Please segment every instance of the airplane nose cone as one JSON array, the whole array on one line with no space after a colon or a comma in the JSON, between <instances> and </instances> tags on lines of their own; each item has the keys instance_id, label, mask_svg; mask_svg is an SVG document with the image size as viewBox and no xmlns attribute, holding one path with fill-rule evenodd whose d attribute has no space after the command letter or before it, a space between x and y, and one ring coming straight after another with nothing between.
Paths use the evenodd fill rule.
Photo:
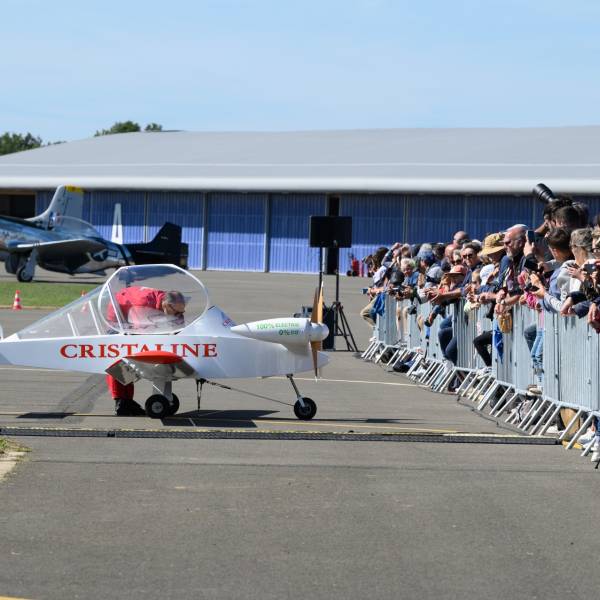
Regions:
<instances>
[{"instance_id":1,"label":"airplane nose cone","mask_svg":"<svg viewBox=\"0 0 600 600\"><path fill-rule=\"evenodd\" d=\"M329 334L329 330L326 324L320 323L310 323L311 327L309 333L309 337L310 341L323 341Z\"/></svg>"}]
</instances>

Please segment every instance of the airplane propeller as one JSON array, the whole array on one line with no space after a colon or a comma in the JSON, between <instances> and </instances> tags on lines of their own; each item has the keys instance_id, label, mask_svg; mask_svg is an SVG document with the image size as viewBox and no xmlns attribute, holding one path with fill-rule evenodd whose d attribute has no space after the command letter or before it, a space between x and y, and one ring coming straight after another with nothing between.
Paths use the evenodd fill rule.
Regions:
<instances>
[{"instance_id":1,"label":"airplane propeller","mask_svg":"<svg viewBox=\"0 0 600 600\"><path fill-rule=\"evenodd\" d=\"M323 284L321 283L320 287L316 287L310 322L317 324L322 324L323 320ZM318 361L318 351L322 350L322 340L317 340L313 341L310 341L315 377L318 378L319 372L317 361Z\"/></svg>"}]
</instances>

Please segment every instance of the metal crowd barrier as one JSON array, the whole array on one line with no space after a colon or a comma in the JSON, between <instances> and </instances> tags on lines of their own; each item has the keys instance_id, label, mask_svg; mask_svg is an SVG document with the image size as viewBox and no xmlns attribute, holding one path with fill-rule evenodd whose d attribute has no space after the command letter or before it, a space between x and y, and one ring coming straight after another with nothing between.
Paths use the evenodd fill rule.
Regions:
<instances>
[{"instance_id":1,"label":"metal crowd barrier","mask_svg":"<svg viewBox=\"0 0 600 600\"><path fill-rule=\"evenodd\" d=\"M430 304L415 304L416 310L408 311L406 327L399 333L395 311L409 309L413 303L406 301L398 302L388 295L384 315L378 318L372 341L363 358L385 364L390 368L402 360L411 365L407 376L437 391L446 391L450 385L462 397L476 403L476 409L497 418L504 416L506 422L532 435L544 435L564 408L573 411L558 439L568 441L567 448L571 448L588 428L594 417L600 417L600 336L581 319L545 312L541 314L525 306L515 305L512 310L513 323L512 332L502 334L502 353L492 341L492 369L487 369L473 346L473 339L485 331L494 331L494 322L489 317L489 306L484 306L465 312L463 301L446 308L446 316L451 316L458 350L456 364L451 365L444 359L438 336L443 317L439 314L428 328L425 323L433 308ZM536 382L530 350L524 332L532 326L544 329L543 352L543 393L535 394L528 389ZM592 441L584 447L584 456L590 451Z\"/></svg>"}]
</instances>

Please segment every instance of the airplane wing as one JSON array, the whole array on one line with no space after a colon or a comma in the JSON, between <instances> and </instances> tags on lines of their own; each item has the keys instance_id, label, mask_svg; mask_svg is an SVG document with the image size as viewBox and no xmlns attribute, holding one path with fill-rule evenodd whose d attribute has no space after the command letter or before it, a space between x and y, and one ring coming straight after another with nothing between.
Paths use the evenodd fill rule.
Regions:
<instances>
[{"instance_id":1,"label":"airplane wing","mask_svg":"<svg viewBox=\"0 0 600 600\"><path fill-rule=\"evenodd\" d=\"M144 379L151 380L159 378L170 380L192 376L196 370L178 354L162 351L145 351L121 358L106 369L107 373L125 385Z\"/></svg>"},{"instance_id":2,"label":"airplane wing","mask_svg":"<svg viewBox=\"0 0 600 600\"><path fill-rule=\"evenodd\" d=\"M50 262L63 259L69 254L82 254L99 252L106 249L106 245L99 240L84 238L77 239L58 240L43 242L29 242L14 240L7 244L7 251L11 253L26 253L36 249L41 260Z\"/></svg>"}]
</instances>

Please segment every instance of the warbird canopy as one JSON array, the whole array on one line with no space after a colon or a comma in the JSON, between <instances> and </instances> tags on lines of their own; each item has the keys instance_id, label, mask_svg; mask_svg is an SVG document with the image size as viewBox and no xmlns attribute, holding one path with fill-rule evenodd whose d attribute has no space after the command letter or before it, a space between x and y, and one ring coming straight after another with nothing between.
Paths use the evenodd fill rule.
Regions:
<instances>
[{"instance_id":1,"label":"warbird canopy","mask_svg":"<svg viewBox=\"0 0 600 600\"><path fill-rule=\"evenodd\" d=\"M0 363L95 373L108 373L124 385L143 379L151 380L155 393L146 402L146 413L155 419L170 415L178 411L179 401L172 391L172 381L183 378L193 378L202 383L216 379L284 375L289 378L297 397L293 412L301 419L311 419L316 413L315 402L299 394L292 376L296 372L315 371L328 363L328 356L320 351L322 341L328 334L328 328L322 323L322 290L316 291L312 318L278 318L237 325L219 308L211 304L206 288L196 277L175 265L142 265L121 267L102 286L22 330L0 341Z\"/></svg>"}]
</instances>

